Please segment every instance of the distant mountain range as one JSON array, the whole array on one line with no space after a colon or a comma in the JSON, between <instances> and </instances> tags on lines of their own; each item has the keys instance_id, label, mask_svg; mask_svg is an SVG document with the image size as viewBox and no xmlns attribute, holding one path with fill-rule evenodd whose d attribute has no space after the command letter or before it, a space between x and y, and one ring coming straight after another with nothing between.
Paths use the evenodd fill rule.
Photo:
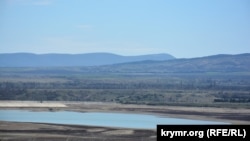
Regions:
<instances>
[{"instance_id":1,"label":"distant mountain range","mask_svg":"<svg viewBox=\"0 0 250 141\"><path fill-rule=\"evenodd\" d=\"M196 58L184 59L177 59L172 56L168 54L159 54L136 56L121 56L113 54L105 53L78 54L77 55L63 54L46 54L40 55L24 53L16 53L14 54L0 54L0 67L44 67L46 68L41 69L37 68L29 71L32 71L42 73L76 73L93 72L100 73L98 72L117 73L185 73L220 72L250 72L250 53L241 54L235 55L228 55L224 54ZM76 67L73 70L72 66ZM45 67L49 67L48 69Z\"/></svg>"},{"instance_id":2,"label":"distant mountain range","mask_svg":"<svg viewBox=\"0 0 250 141\"><path fill-rule=\"evenodd\" d=\"M13 53L9 54L0 54L0 67L60 67L81 66L93 66L108 65L120 63L123 63L139 61L151 60L158 61L175 59L176 58L171 55L167 54L153 54L149 55L133 56L123 56L107 53L99 53L77 54L40 54L42 55L27 53Z\"/></svg>"},{"instance_id":3,"label":"distant mountain range","mask_svg":"<svg viewBox=\"0 0 250 141\"><path fill-rule=\"evenodd\" d=\"M105 71L120 72L141 72L146 73L144 72L151 73L190 73L195 72L193 73L206 72L249 72L250 70L250 53L244 53L246 54L230 55L217 55L197 58L185 59L176 59L164 61L146 61L127 63L111 65L112 66L103 66L98 70L105 72Z\"/></svg>"}]
</instances>

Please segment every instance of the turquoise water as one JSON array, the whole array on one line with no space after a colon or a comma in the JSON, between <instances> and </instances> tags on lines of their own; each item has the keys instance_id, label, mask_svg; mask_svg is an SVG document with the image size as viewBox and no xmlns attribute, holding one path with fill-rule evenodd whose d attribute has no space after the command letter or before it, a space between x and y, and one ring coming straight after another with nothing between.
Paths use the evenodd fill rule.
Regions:
<instances>
[{"instance_id":1,"label":"turquoise water","mask_svg":"<svg viewBox=\"0 0 250 141\"><path fill-rule=\"evenodd\" d=\"M115 113L95 112L88 112L84 113L80 112L60 111L54 112L38 111L40 112L21 110L0 110L0 120L3 121L29 122L49 123L64 124L86 125L97 126L113 127L132 128L155 129L157 124L186 124L184 125L193 124L206 124L204 125L211 124L226 124L228 123L211 121L197 120L174 118L162 117L144 114Z\"/></svg>"}]
</instances>

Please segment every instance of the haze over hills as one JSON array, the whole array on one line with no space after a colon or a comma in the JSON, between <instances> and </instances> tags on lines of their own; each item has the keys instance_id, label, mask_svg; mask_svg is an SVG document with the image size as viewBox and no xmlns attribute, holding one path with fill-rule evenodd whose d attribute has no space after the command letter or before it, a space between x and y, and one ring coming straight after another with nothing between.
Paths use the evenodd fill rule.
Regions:
<instances>
[{"instance_id":1,"label":"haze over hills","mask_svg":"<svg viewBox=\"0 0 250 141\"><path fill-rule=\"evenodd\" d=\"M0 67L57 67L84 66L94 66L107 65L121 63L133 62L137 61L152 60L156 61L165 60L175 59L176 58L171 55L167 54L152 54L148 55L132 56L122 56L109 53L99 53L77 54L43 54L37 55L39 54L23 53L14 53L6 54L8 53L4 54L0 54Z\"/></svg>"},{"instance_id":2,"label":"haze over hills","mask_svg":"<svg viewBox=\"0 0 250 141\"><path fill-rule=\"evenodd\" d=\"M121 56L112 54L104 53L80 54L76 55L62 54L47 54L41 55L22 53L16 54L0 54L0 67L49 67L49 69L38 69L29 70L32 72L41 73L76 73L93 72L100 73L98 72L117 73L189 73L212 72L250 72L250 53L241 54L235 55L229 55L223 54L196 58L184 59L176 59L172 56L167 54L143 55L144 56ZM74 66L74 69L71 67Z\"/></svg>"},{"instance_id":3,"label":"haze over hills","mask_svg":"<svg viewBox=\"0 0 250 141\"><path fill-rule=\"evenodd\" d=\"M225 54L209 56L196 58L186 59L178 59L163 61L147 61L135 62L131 63L117 64L110 66L106 66L102 67L103 71L124 72L147 72L158 73L156 72L163 73L177 73L204 72L245 72L250 71L250 53L244 53L246 54L231 55L227 55Z\"/></svg>"}]
</instances>

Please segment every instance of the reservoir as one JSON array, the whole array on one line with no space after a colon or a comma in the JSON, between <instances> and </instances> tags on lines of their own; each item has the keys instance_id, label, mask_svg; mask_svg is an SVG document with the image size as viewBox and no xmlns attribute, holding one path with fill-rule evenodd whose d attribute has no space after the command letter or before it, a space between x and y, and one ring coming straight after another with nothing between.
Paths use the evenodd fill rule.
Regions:
<instances>
[{"instance_id":1,"label":"reservoir","mask_svg":"<svg viewBox=\"0 0 250 141\"><path fill-rule=\"evenodd\" d=\"M185 125L194 125L223 124L227 124L229 123L212 121L186 119L176 118L163 117L145 114L141 114L119 113L97 112L82 112L60 111L53 112L45 111L39 111L17 110L0 110L0 121L4 121L27 122L49 123L62 124L66 124L83 125L96 126L113 127L130 128L153 129L155 129L157 124L169 124L174 125L178 124Z\"/></svg>"}]
</instances>

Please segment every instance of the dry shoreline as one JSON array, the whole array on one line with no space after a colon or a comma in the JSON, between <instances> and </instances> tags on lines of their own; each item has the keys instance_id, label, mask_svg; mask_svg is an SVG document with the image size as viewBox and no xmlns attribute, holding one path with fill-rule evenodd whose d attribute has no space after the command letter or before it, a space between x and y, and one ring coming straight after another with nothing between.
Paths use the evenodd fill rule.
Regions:
<instances>
[{"instance_id":1,"label":"dry shoreline","mask_svg":"<svg viewBox=\"0 0 250 141\"><path fill-rule=\"evenodd\" d=\"M0 101L0 109L20 109L37 110L35 111L42 110L49 111L64 110L68 111L87 112L111 112L134 113L139 113L150 114L160 116L171 117L202 120L206 120L221 121L230 123L235 124L250 124L250 109L246 109L242 108L241 109L227 108L203 107L195 107L173 106L154 106L144 105L122 104L115 103L95 102L82 102L60 101L45 101L41 102L37 101Z\"/></svg>"},{"instance_id":2,"label":"dry shoreline","mask_svg":"<svg viewBox=\"0 0 250 141\"><path fill-rule=\"evenodd\" d=\"M54 108L59 107L57 108L67 107L64 103L60 102L50 101L43 102L33 101L0 101L0 108L32 108L30 107L35 108L39 108L54 107Z\"/></svg>"},{"instance_id":3,"label":"dry shoreline","mask_svg":"<svg viewBox=\"0 0 250 141\"><path fill-rule=\"evenodd\" d=\"M159 106L137 105L128 104L128 105L113 103L91 102L68 102L64 101L56 102L53 101L49 102L45 101L41 103L36 101L0 101L0 109L20 109L31 110L52 111L61 110L83 112L112 112L133 113L137 113L150 114L159 116L180 118L193 119L204 120L219 121L226 122L234 124L245 124L250 125L250 109L239 109L225 108L203 107L192 107L170 106ZM109 127L82 126L78 125L61 125L55 124L33 123L28 123L8 122L0 121L0 140L7 140L16 141L29 140L31 139L35 141L49 140L56 141L63 140L67 141L82 140L92 141L111 140L119 140L124 141L135 140L156 141L156 130L138 129L115 128Z\"/></svg>"},{"instance_id":4,"label":"dry shoreline","mask_svg":"<svg viewBox=\"0 0 250 141\"><path fill-rule=\"evenodd\" d=\"M57 124L32 123L22 122L6 122L0 121L0 141L25 141L29 140L36 141L83 141L81 140L88 141L101 141L105 140L112 141L130 141L134 140L155 141L156 139L156 131L152 130L129 129L121 128L104 127L92 126L69 125Z\"/></svg>"}]
</instances>

